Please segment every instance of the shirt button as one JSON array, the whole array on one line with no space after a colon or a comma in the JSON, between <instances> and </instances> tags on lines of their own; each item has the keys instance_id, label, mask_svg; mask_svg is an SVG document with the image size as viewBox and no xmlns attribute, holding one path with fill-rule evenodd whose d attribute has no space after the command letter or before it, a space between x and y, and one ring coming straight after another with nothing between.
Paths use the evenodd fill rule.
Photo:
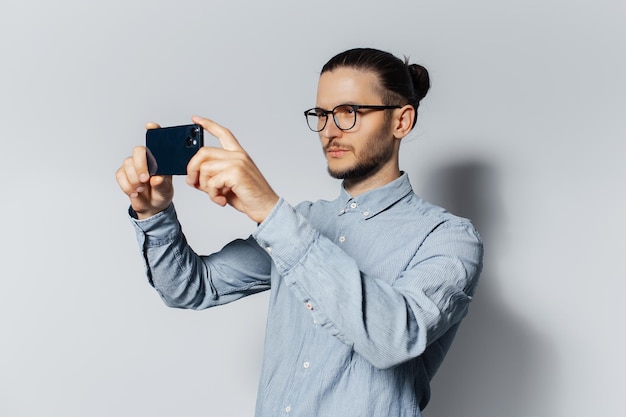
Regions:
<instances>
[{"instance_id":1,"label":"shirt button","mask_svg":"<svg viewBox=\"0 0 626 417\"><path fill-rule=\"evenodd\" d=\"M269 255L270 254L272 253L272 248L269 246L268 245L265 249Z\"/></svg>"},{"instance_id":2,"label":"shirt button","mask_svg":"<svg viewBox=\"0 0 626 417\"><path fill-rule=\"evenodd\" d=\"M310 367L310 363L308 362L304 362L303 366L306 370L307 369Z\"/></svg>"},{"instance_id":3,"label":"shirt button","mask_svg":"<svg viewBox=\"0 0 626 417\"><path fill-rule=\"evenodd\" d=\"M308 310L313 310L313 305L309 302L307 302L306 305L305 305Z\"/></svg>"},{"instance_id":4,"label":"shirt button","mask_svg":"<svg viewBox=\"0 0 626 417\"><path fill-rule=\"evenodd\" d=\"M356 202L352 202L350 206L353 210L354 209L357 207L357 203Z\"/></svg>"},{"instance_id":5,"label":"shirt button","mask_svg":"<svg viewBox=\"0 0 626 417\"><path fill-rule=\"evenodd\" d=\"M364 217L365 216L368 216L370 214L368 213L370 212L367 211L363 212Z\"/></svg>"},{"instance_id":6,"label":"shirt button","mask_svg":"<svg viewBox=\"0 0 626 417\"><path fill-rule=\"evenodd\" d=\"M287 406L285 409L285 412L289 413L291 410L291 406Z\"/></svg>"},{"instance_id":7,"label":"shirt button","mask_svg":"<svg viewBox=\"0 0 626 417\"><path fill-rule=\"evenodd\" d=\"M345 242L346 239L345 236L340 236L338 240L342 243Z\"/></svg>"}]
</instances>

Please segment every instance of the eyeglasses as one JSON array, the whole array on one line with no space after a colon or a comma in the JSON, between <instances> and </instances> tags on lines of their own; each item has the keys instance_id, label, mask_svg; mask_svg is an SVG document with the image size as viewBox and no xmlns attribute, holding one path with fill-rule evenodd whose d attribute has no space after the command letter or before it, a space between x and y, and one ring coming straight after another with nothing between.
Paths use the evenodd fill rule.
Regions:
<instances>
[{"instance_id":1,"label":"eyeglasses","mask_svg":"<svg viewBox=\"0 0 626 417\"><path fill-rule=\"evenodd\" d=\"M305 111L304 114L306 118L308 126L312 131L317 132L324 130L328 120L328 115L332 113L334 122L339 129L343 131L350 130L355 126L357 118L357 112L362 109L373 110L377 111L381 110L401 108L403 106L395 105L368 105L342 104L335 107L331 111L318 108L313 108Z\"/></svg>"}]
</instances>

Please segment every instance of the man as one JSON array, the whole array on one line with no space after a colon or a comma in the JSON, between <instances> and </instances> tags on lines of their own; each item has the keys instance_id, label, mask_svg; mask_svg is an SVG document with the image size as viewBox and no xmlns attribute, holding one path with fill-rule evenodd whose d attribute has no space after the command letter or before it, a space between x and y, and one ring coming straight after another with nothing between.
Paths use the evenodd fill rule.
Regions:
<instances>
[{"instance_id":1,"label":"man","mask_svg":"<svg viewBox=\"0 0 626 417\"><path fill-rule=\"evenodd\" d=\"M333 201L304 202L293 208L275 192L229 130L206 118L192 118L220 141L222 148L203 147L189 162L187 184L207 193L216 204L234 206L259 225L246 240L236 240L210 256L197 256L187 244L175 215L171 178L147 175L145 149L139 146L116 173L118 182L131 201L130 213L147 263L148 279L170 307L201 309L223 304L271 288L263 365L255 416L420 416L430 397L429 383L450 345L460 322L465 315L482 266L482 243L472 224L422 200L412 191L407 175L399 169L399 144L415 125L419 103L429 88L428 74L422 66L406 63L388 53L372 49L353 49L335 56L323 68L319 80L316 107L305 112L310 129L318 132L331 176L343 180L339 197Z\"/></svg>"}]
</instances>

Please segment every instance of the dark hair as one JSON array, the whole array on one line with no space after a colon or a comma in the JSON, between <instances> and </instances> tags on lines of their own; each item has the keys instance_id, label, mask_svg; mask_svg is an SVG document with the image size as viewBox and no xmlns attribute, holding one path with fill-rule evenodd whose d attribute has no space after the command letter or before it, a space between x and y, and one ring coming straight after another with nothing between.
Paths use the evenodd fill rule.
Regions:
<instances>
[{"instance_id":1,"label":"dark hair","mask_svg":"<svg viewBox=\"0 0 626 417\"><path fill-rule=\"evenodd\" d=\"M378 76L382 88L381 97L385 105L410 104L415 108L415 116L412 127L414 127L417 117L417 112L421 99L425 97L430 87L430 80L428 72L425 67L417 64L409 64L407 58L403 61L390 53L372 48L354 48L338 54L329 60L323 67L321 73L333 70L342 67L348 67L360 70L370 71Z\"/></svg>"}]
</instances>

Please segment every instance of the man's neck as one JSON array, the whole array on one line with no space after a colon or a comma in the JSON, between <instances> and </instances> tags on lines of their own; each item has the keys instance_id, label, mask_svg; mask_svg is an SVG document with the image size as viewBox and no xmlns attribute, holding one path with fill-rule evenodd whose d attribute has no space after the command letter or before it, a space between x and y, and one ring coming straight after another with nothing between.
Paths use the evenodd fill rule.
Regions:
<instances>
[{"instance_id":1,"label":"man's neck","mask_svg":"<svg viewBox=\"0 0 626 417\"><path fill-rule=\"evenodd\" d=\"M364 178L354 179L345 179L343 182L343 186L350 196L356 197L367 192L381 187L395 180L401 176L401 172L398 167L394 167L394 169L390 169L379 171L375 174Z\"/></svg>"}]
</instances>

